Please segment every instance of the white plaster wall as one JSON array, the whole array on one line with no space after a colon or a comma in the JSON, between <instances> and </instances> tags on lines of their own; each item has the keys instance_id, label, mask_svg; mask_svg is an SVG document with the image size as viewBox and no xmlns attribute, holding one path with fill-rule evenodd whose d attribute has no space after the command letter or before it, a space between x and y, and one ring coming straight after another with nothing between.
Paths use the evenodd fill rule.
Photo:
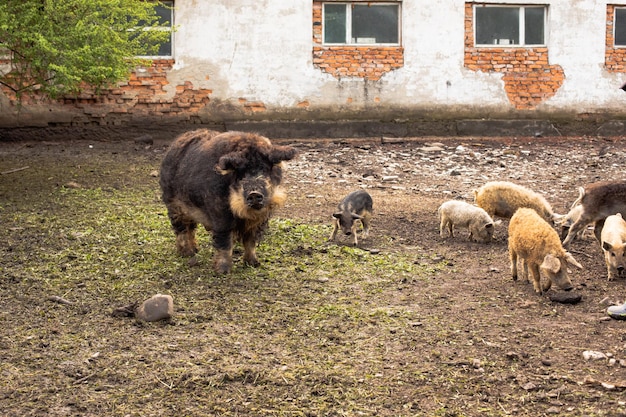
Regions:
<instances>
[{"instance_id":1,"label":"white plaster wall","mask_svg":"<svg viewBox=\"0 0 626 417\"><path fill-rule=\"evenodd\" d=\"M550 29L548 44L551 65L559 65L564 69L565 77L564 84L554 97L545 103L546 107L570 109L580 112L594 111L599 108L605 110L612 108L620 109L626 102L626 93L618 88L623 84L624 75L607 72L604 68L605 50L606 12L607 2L591 0L555 1L549 11L549 25Z\"/></svg>"},{"instance_id":2,"label":"white plaster wall","mask_svg":"<svg viewBox=\"0 0 626 417\"><path fill-rule=\"evenodd\" d=\"M471 105L475 103L485 103L485 99L493 103L508 105L501 74L492 74L470 71L464 68L464 1L431 2L405 1L403 5L403 45L405 49L405 67L384 77L399 76L393 81L404 88L403 94L388 97L392 101L400 100L408 104L417 104L445 106L453 105Z\"/></svg>"},{"instance_id":3,"label":"white plaster wall","mask_svg":"<svg viewBox=\"0 0 626 417\"><path fill-rule=\"evenodd\" d=\"M312 108L328 106L346 106L350 98L353 107L373 105L433 108L484 108L513 109L505 94L502 74L474 72L463 67L464 49L464 2L460 0L443 0L433 1L403 0L402 5L402 43L405 49L405 67L387 74L377 82L354 79L338 80L312 66L312 0L176 0L175 66L169 75L172 95L176 84L190 79L196 87L212 89L212 99L236 102L240 99L263 102L269 109L290 108L307 99ZM549 4L548 41L550 64L562 66L566 79L558 93L540 106L542 110L587 112L611 110L621 110L626 102L626 93L619 88L626 79L626 75L608 73L604 69L606 2L594 0L525 0L524 4ZM521 4L519 1L498 0L499 3Z\"/></svg>"},{"instance_id":4,"label":"white plaster wall","mask_svg":"<svg viewBox=\"0 0 626 417\"><path fill-rule=\"evenodd\" d=\"M213 90L213 96L226 100L243 98L250 101L261 101L272 106L291 106L313 94L320 88L319 83L326 77L312 66L312 2L305 0L290 1L276 0L217 0L208 2L199 0L178 0L176 4L176 21L179 29L175 35L175 53L176 65L171 77L184 80L193 75L208 79L204 86Z\"/></svg>"}]
</instances>

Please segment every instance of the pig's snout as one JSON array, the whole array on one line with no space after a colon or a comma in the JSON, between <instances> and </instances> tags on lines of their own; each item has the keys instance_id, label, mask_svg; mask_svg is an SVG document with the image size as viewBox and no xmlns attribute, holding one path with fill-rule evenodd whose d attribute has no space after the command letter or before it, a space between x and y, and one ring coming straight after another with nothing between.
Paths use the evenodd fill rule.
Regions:
<instances>
[{"instance_id":1,"label":"pig's snout","mask_svg":"<svg viewBox=\"0 0 626 417\"><path fill-rule=\"evenodd\" d=\"M625 269L623 265L619 265L617 268L617 273L618 271L619 275L622 275L623 274Z\"/></svg>"},{"instance_id":2,"label":"pig's snout","mask_svg":"<svg viewBox=\"0 0 626 417\"><path fill-rule=\"evenodd\" d=\"M263 207L264 199L264 198L263 194L259 192L253 191L248 194L246 198L246 202L250 207L258 209Z\"/></svg>"}]
</instances>

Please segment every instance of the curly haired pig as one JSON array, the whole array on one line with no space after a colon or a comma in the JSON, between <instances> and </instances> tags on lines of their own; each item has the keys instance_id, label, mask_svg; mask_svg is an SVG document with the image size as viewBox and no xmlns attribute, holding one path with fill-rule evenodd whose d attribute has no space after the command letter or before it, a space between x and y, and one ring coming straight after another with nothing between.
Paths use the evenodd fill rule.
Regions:
<instances>
[{"instance_id":1,"label":"curly haired pig","mask_svg":"<svg viewBox=\"0 0 626 417\"><path fill-rule=\"evenodd\" d=\"M567 291L571 290L573 286L569 277L567 268L568 264L582 269L581 265L574 259L572 255L563 248L558 234L554 228L538 215L535 210L528 208L519 208L512 217L509 224L509 252L511 264L511 272L514 280L518 279L518 259L523 262L523 273L527 281L529 280L528 269L531 273L535 292L541 294L551 288L553 282L559 287ZM542 288L540 280L540 273L544 274L547 279Z\"/></svg>"},{"instance_id":2,"label":"curly haired pig","mask_svg":"<svg viewBox=\"0 0 626 417\"><path fill-rule=\"evenodd\" d=\"M486 211L492 218L496 216L504 218L511 218L519 207L533 208L544 220L551 223L561 216L555 215L550 204L546 200L543 196L523 186L507 181L493 181L485 184L474 192L475 203Z\"/></svg>"},{"instance_id":3,"label":"curly haired pig","mask_svg":"<svg viewBox=\"0 0 626 417\"><path fill-rule=\"evenodd\" d=\"M561 233L560 231L561 239L565 239L572 225L577 222L580 218L583 212L583 205L576 205L565 215L555 220L555 225L560 227ZM576 239L584 239L585 237L586 227L577 233L574 237Z\"/></svg>"},{"instance_id":4,"label":"curly haired pig","mask_svg":"<svg viewBox=\"0 0 626 417\"><path fill-rule=\"evenodd\" d=\"M597 240L601 243L601 234L605 220L608 216L619 213L626 217L626 180L616 180L614 181L604 181L588 184L583 187L579 187L579 197L572 205L573 210L579 203L582 208L582 212L577 221L572 224L567 235L563 241L563 244L566 248L571 242L579 231L583 230L590 223L594 223L594 234Z\"/></svg>"},{"instance_id":5,"label":"curly haired pig","mask_svg":"<svg viewBox=\"0 0 626 417\"><path fill-rule=\"evenodd\" d=\"M440 236L444 238L444 231L447 227L449 237L454 237L454 227L462 227L469 229L469 239L481 242L488 242L492 240L494 231L494 222L487 212L481 208L463 201L455 200L443 202L438 209L438 215L440 219Z\"/></svg>"},{"instance_id":6,"label":"curly haired pig","mask_svg":"<svg viewBox=\"0 0 626 417\"><path fill-rule=\"evenodd\" d=\"M609 281L623 274L626 266L625 252L626 248L626 222L619 213L606 217L601 234L601 244L605 259Z\"/></svg>"}]
</instances>

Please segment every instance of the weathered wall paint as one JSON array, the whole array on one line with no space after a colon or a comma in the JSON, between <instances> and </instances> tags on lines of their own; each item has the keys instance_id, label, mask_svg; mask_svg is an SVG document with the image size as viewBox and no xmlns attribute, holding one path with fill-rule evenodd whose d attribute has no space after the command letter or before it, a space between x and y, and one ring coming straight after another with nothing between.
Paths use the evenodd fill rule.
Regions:
<instances>
[{"instance_id":1,"label":"weathered wall paint","mask_svg":"<svg viewBox=\"0 0 626 417\"><path fill-rule=\"evenodd\" d=\"M9 96L0 95L0 127L67 125L121 125L143 121L201 123L246 120L401 120L505 118L514 119L565 117L575 119L595 114L621 119L626 118L626 93L620 89L626 79L623 48L612 48L612 7L626 2L607 3L595 0L497 1L506 4L548 4L547 46L533 50L540 69L503 70L502 60L514 61L522 52L516 47L503 51L476 51L467 32L471 27L471 2L444 0L427 2L411 0L402 1L402 41L400 47L390 48L395 59L373 78L357 71L342 73L323 65L327 51L320 43L314 22L319 18L320 2L311 0L211 0L176 0L175 22L178 28L174 38L174 56L172 60L156 61L154 67L138 69L129 81L99 97L86 93L54 103L28 99L19 110ZM479 65L472 60L474 54L491 62Z\"/></svg>"}]
</instances>

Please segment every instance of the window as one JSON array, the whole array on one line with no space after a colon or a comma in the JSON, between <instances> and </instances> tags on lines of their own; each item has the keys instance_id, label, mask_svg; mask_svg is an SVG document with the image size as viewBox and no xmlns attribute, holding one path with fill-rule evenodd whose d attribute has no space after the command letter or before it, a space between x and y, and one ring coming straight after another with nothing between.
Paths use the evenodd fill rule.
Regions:
<instances>
[{"instance_id":1,"label":"window","mask_svg":"<svg viewBox=\"0 0 626 417\"><path fill-rule=\"evenodd\" d=\"M173 57L173 30L174 8L174 1L161 1L155 4L155 11L158 18L159 26L160 24L159 30L169 31L170 35L168 41L161 43L158 51L156 55L148 54L140 56L155 58Z\"/></svg>"},{"instance_id":2,"label":"window","mask_svg":"<svg viewBox=\"0 0 626 417\"><path fill-rule=\"evenodd\" d=\"M614 15L614 46L619 47L626 47L626 8L615 8Z\"/></svg>"},{"instance_id":3,"label":"window","mask_svg":"<svg viewBox=\"0 0 626 417\"><path fill-rule=\"evenodd\" d=\"M528 46L545 45L546 6L494 6L476 5L475 9L475 45L520 46Z\"/></svg>"},{"instance_id":4,"label":"window","mask_svg":"<svg viewBox=\"0 0 626 417\"><path fill-rule=\"evenodd\" d=\"M400 7L398 3L383 3L371 2L363 3L354 2L350 3L323 3L323 44L356 44L360 45L385 44L399 44L400 34L400 26L399 22L400 14Z\"/></svg>"}]
</instances>

